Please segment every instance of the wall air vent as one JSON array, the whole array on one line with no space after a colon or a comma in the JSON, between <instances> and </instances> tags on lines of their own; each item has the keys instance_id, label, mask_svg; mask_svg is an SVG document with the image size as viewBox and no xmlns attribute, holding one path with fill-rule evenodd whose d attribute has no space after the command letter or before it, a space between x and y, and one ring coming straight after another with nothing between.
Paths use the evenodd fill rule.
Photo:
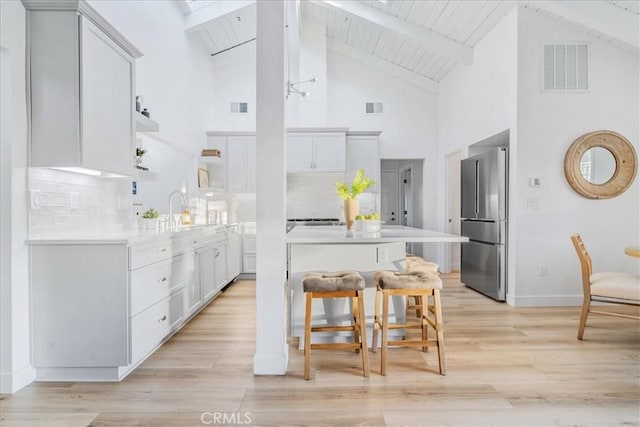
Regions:
<instances>
[{"instance_id":1,"label":"wall air vent","mask_svg":"<svg viewBox=\"0 0 640 427\"><path fill-rule=\"evenodd\" d=\"M586 43L575 43L571 44L544 44L544 64L543 91L565 92L588 91L588 85L589 45Z\"/></svg>"},{"instance_id":2,"label":"wall air vent","mask_svg":"<svg viewBox=\"0 0 640 427\"><path fill-rule=\"evenodd\" d=\"M367 103L366 104L366 114L382 114L383 112L383 103L379 102L369 102Z\"/></svg>"},{"instance_id":3,"label":"wall air vent","mask_svg":"<svg viewBox=\"0 0 640 427\"><path fill-rule=\"evenodd\" d=\"M246 102L232 102L231 105L231 112L234 113L247 113L248 111L248 103Z\"/></svg>"}]
</instances>

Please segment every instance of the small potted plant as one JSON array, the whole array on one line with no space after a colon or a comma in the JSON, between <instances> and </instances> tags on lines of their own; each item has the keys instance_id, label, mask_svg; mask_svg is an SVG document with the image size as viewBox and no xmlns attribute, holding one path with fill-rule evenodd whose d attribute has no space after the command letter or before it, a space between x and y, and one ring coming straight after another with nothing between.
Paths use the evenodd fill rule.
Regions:
<instances>
[{"instance_id":1,"label":"small potted plant","mask_svg":"<svg viewBox=\"0 0 640 427\"><path fill-rule=\"evenodd\" d=\"M140 147L136 147L136 155L135 153L136 166L140 165L141 161L142 163L142 158L147 151L144 148Z\"/></svg>"},{"instance_id":2,"label":"small potted plant","mask_svg":"<svg viewBox=\"0 0 640 427\"><path fill-rule=\"evenodd\" d=\"M148 230L152 229L156 229L158 224L158 220L159 214L153 207L142 213L141 220L142 229L143 228Z\"/></svg>"},{"instance_id":3,"label":"small potted plant","mask_svg":"<svg viewBox=\"0 0 640 427\"><path fill-rule=\"evenodd\" d=\"M344 200L344 204L345 220L347 225L347 229L351 229L354 221L359 212L359 202L357 197L367 189L376 184L372 179L365 177L365 173L364 169L360 169L357 173L352 182L351 186L349 186L343 182L337 182L336 185L337 192L339 197Z\"/></svg>"}]
</instances>

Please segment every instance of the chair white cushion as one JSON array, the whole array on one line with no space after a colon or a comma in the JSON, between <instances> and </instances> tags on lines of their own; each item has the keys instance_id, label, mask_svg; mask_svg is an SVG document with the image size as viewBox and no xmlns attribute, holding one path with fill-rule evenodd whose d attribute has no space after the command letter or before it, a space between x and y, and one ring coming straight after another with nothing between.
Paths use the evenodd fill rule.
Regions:
<instances>
[{"instance_id":1,"label":"chair white cushion","mask_svg":"<svg viewBox=\"0 0 640 427\"><path fill-rule=\"evenodd\" d=\"M629 300L633 302L640 302L640 276L623 273L597 273L591 275L590 279L591 283L591 295L596 296Z\"/></svg>"}]
</instances>

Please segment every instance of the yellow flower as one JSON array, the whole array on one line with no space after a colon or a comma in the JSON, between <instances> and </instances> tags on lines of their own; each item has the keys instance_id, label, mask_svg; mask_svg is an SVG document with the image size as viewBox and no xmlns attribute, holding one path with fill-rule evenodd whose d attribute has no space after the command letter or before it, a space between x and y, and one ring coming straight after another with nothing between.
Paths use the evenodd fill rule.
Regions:
<instances>
[{"instance_id":1,"label":"yellow flower","mask_svg":"<svg viewBox=\"0 0 640 427\"><path fill-rule=\"evenodd\" d=\"M370 187L376 184L374 181L369 178L364 176L364 169L360 169L357 173L352 182L351 187L343 182L338 182L334 185L336 185L337 193L340 198L346 200L356 199L358 196L360 194Z\"/></svg>"}]
</instances>

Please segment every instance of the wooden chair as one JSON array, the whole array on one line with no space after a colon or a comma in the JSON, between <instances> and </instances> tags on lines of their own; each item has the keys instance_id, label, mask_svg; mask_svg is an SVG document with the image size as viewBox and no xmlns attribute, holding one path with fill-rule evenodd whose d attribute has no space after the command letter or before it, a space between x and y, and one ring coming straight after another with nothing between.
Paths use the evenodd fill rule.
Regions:
<instances>
[{"instance_id":1,"label":"wooden chair","mask_svg":"<svg viewBox=\"0 0 640 427\"><path fill-rule=\"evenodd\" d=\"M571 236L571 240L578 255L581 266L583 289L584 297L577 337L582 340L588 314L592 313L640 320L640 317L621 313L606 311L594 310L591 306L592 301L604 302L616 304L633 305L637 306L640 305L640 276L632 275L625 273L592 273L592 261L579 234Z\"/></svg>"}]
</instances>

